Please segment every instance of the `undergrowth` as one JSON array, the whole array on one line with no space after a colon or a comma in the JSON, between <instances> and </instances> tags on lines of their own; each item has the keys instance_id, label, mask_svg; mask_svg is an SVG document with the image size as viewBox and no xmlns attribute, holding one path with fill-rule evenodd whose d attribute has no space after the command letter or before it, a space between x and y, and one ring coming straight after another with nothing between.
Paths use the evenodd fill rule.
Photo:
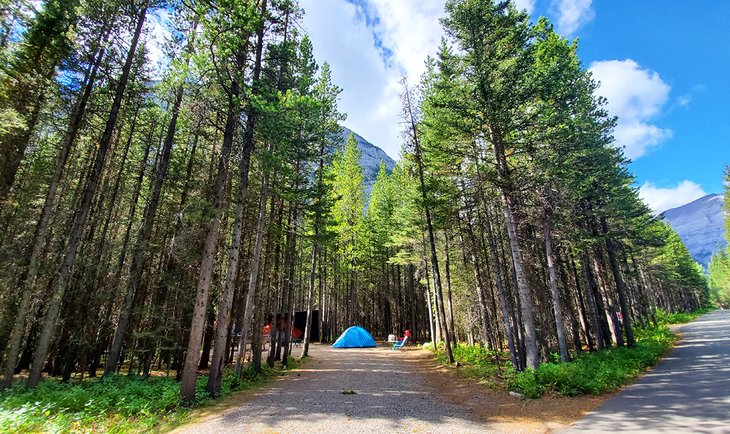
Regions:
<instances>
[{"instance_id":1,"label":"undergrowth","mask_svg":"<svg viewBox=\"0 0 730 434\"><path fill-rule=\"evenodd\" d=\"M208 376L199 376L196 386L196 402L186 407L180 400L180 384L170 377L145 377L121 375L114 375L102 379L94 378L63 383L55 379L48 379L42 382L34 389L28 389L21 383L0 394L0 432L146 432L161 425L171 427L181 424L188 418L191 409L211 404L214 400L204 389ZM252 368L245 371L240 379L231 371L226 371L222 379L221 397L237 391L259 387L272 377L280 375L281 371L264 365L260 373L255 373ZM292 360L289 365L290 369L298 363Z\"/></svg>"},{"instance_id":2,"label":"undergrowth","mask_svg":"<svg viewBox=\"0 0 730 434\"><path fill-rule=\"evenodd\" d=\"M456 361L459 362L460 368L456 373L461 376L468 378L477 379L481 382L498 389L503 387L505 383L515 375L510 363L509 354L503 352L488 350L482 347L466 345L462 343L453 348L452 353ZM435 355L437 361L442 364L447 364L447 359L442 343Z\"/></svg>"},{"instance_id":3,"label":"undergrowth","mask_svg":"<svg viewBox=\"0 0 730 434\"><path fill-rule=\"evenodd\" d=\"M667 325L687 322L708 311L704 309L690 313L669 313L658 310L654 313L657 323L643 328L634 327L637 344L633 347L615 347L596 352L583 352L576 354L570 362L564 363L553 362L541 364L538 369L515 372L511 367L508 354L491 351L479 347L460 344L454 348L453 354L460 367L456 372L462 376L479 380L488 384L497 389L508 389L522 393L527 398L537 398L548 392L566 396L597 395L616 390L648 368L656 364L659 360L674 344L676 338ZM446 357L442 347L436 353L436 360L446 365ZM497 365L498 360L505 364L501 369Z\"/></svg>"}]
</instances>

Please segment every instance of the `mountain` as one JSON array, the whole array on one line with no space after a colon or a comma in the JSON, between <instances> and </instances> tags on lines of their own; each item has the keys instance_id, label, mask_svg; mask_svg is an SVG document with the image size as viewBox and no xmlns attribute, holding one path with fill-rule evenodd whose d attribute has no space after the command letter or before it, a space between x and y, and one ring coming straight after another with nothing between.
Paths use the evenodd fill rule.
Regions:
<instances>
[{"instance_id":1,"label":"mountain","mask_svg":"<svg viewBox=\"0 0 730 434\"><path fill-rule=\"evenodd\" d=\"M381 149L366 140L361 136L345 127L341 127L341 145L340 150L344 149L347 140L350 134L354 133L357 144L361 152L360 164L363 170L364 180L364 186L366 201L369 196L376 179L379 170L380 160L384 161L386 168L389 174L395 168L396 162Z\"/></svg>"},{"instance_id":2,"label":"mountain","mask_svg":"<svg viewBox=\"0 0 730 434\"><path fill-rule=\"evenodd\" d=\"M679 207L668 210L659 215L664 218L678 234L688 249L693 258L707 269L712 254L720 248L725 248L726 243L724 231L723 195L711 194Z\"/></svg>"}]
</instances>

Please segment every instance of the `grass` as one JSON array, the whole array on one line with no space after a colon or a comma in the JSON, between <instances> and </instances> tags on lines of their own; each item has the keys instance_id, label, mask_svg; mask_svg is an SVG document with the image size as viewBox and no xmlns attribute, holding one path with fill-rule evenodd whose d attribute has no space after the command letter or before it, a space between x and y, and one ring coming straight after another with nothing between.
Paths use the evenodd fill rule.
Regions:
<instances>
[{"instance_id":1,"label":"grass","mask_svg":"<svg viewBox=\"0 0 730 434\"><path fill-rule=\"evenodd\" d=\"M188 421L192 409L210 405L216 401L203 390L208 376L200 376L197 381L196 402L190 406L184 406L179 397L180 385L172 378L116 375L101 379L88 379L66 383L53 379L44 380L34 389L28 389L22 384L18 384L11 389L0 393L0 432L109 432L113 433L146 432L156 428L171 428ZM232 371L226 371L222 380L221 397L240 391L258 388L267 383L269 379L282 374L282 369L271 369L264 365L258 374L251 369L247 370L239 380ZM298 365L292 358L289 364L290 370Z\"/></svg>"},{"instance_id":2,"label":"grass","mask_svg":"<svg viewBox=\"0 0 730 434\"><path fill-rule=\"evenodd\" d=\"M519 392L527 398L537 398L548 392L564 396L597 395L616 390L656 363L674 344L677 338L669 329L668 325L688 322L709 310L702 310L690 313L671 313L656 311L657 324L642 328L635 328L636 347L615 347L596 352L588 352L578 353L569 363L542 363L537 370L528 370L521 372L515 372L509 363L500 370L494 361L496 357L509 361L508 355L492 352L479 347L459 345L453 351L456 360L462 368L458 372L462 376L479 380L498 390L511 390ZM436 360L446 365L446 358L442 349L436 352Z\"/></svg>"},{"instance_id":3,"label":"grass","mask_svg":"<svg viewBox=\"0 0 730 434\"><path fill-rule=\"evenodd\" d=\"M467 345L462 343L453 348L452 352L455 360L459 363L460 368L455 372L460 376L467 378L476 379L494 389L500 389L505 387L506 382L514 376L514 372L509 362L509 354L497 351L487 350L481 347ZM445 365L448 364L446 355L442 344L439 349L435 354L436 360L440 363Z\"/></svg>"}]
</instances>

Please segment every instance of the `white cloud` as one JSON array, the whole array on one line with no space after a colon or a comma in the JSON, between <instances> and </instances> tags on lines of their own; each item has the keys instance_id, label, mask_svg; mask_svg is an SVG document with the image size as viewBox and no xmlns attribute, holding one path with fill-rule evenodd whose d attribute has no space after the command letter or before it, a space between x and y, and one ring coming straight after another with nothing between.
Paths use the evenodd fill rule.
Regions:
<instances>
[{"instance_id":1,"label":"white cloud","mask_svg":"<svg viewBox=\"0 0 730 434\"><path fill-rule=\"evenodd\" d=\"M694 182L688 180L684 180L674 187L659 187L650 182L646 182L639 188L639 195L644 201L655 213L659 213L680 206L707 195L700 185Z\"/></svg>"},{"instance_id":2,"label":"white cloud","mask_svg":"<svg viewBox=\"0 0 730 434\"><path fill-rule=\"evenodd\" d=\"M416 83L424 71L424 62L428 54L435 54L442 34L439 18L443 17L445 0L401 0L397 1L377 0L357 0L356 5L344 0L301 0L305 13L303 25L313 41L316 58L320 64L326 61L331 64L334 83L343 88L339 105L340 110L349 114L344 124L387 152L392 157L397 157L402 144L400 119L399 80L401 73L405 72L412 83Z\"/></svg>"},{"instance_id":3,"label":"white cloud","mask_svg":"<svg viewBox=\"0 0 730 434\"><path fill-rule=\"evenodd\" d=\"M608 99L607 107L610 114L618 117L618 123L614 133L617 145L625 148L625 153L628 158L635 159L645 154L650 148L659 144L672 136L672 131L650 124L652 119L659 115L669 96L670 86L664 82L656 72L643 68L631 59L601 61L592 63L590 69L595 79L601 82L597 92Z\"/></svg>"},{"instance_id":4,"label":"white cloud","mask_svg":"<svg viewBox=\"0 0 730 434\"><path fill-rule=\"evenodd\" d=\"M691 103L692 99L692 95L690 94L686 94L680 96L676 98L676 102L680 107L684 107L689 105Z\"/></svg>"},{"instance_id":5,"label":"white cloud","mask_svg":"<svg viewBox=\"0 0 730 434\"><path fill-rule=\"evenodd\" d=\"M536 0L513 0L514 3L518 10L522 10L522 9L526 10L528 14L530 14L534 11Z\"/></svg>"},{"instance_id":6,"label":"white cloud","mask_svg":"<svg viewBox=\"0 0 730 434\"><path fill-rule=\"evenodd\" d=\"M167 66L169 59L165 54L165 45L171 37L169 26L171 21L170 11L163 8L159 8L148 14L145 24L148 34L146 38L145 45L147 52L147 57L155 77L159 78L160 74Z\"/></svg>"},{"instance_id":7,"label":"white cloud","mask_svg":"<svg viewBox=\"0 0 730 434\"><path fill-rule=\"evenodd\" d=\"M557 15L557 28L562 34L570 36L574 34L579 27L589 22L595 17L595 13L592 8L592 0L552 0L552 9Z\"/></svg>"},{"instance_id":8,"label":"white cloud","mask_svg":"<svg viewBox=\"0 0 730 434\"><path fill-rule=\"evenodd\" d=\"M349 114L344 124L387 152L391 157L398 157L402 143L400 117L399 80L402 73L407 73L410 83L416 85L425 69L424 63L427 56L436 54L443 32L440 21L444 14L445 0L300 0L305 12L303 26L313 41L316 58L320 64L326 61L332 66L334 82L343 88L339 105L340 110ZM513 0L517 7L530 13L534 11L537 0Z\"/></svg>"}]
</instances>

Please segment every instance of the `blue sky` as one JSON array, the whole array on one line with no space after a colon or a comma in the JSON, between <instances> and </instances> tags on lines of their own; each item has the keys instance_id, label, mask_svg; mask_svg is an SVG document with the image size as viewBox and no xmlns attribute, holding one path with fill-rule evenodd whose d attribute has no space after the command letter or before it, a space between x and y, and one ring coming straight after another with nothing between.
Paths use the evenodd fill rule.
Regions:
<instances>
[{"instance_id":1,"label":"blue sky","mask_svg":"<svg viewBox=\"0 0 730 434\"><path fill-rule=\"evenodd\" d=\"M615 0L595 2L588 0L517 0L518 6L527 9L533 18L543 15L551 19L559 32L570 38L580 38L580 58L602 84L598 92L609 99L609 111L620 118L614 137L633 161L630 167L635 174L641 195L655 211L662 211L688 202L709 193L722 193L722 168L730 162L730 87L727 77L730 70L730 1L642 0ZM312 37L317 59L331 63L335 82L343 88L339 107L348 114L346 125L396 158L402 142L398 120L398 78L404 71L414 83L423 71L423 59L436 51L442 32L438 20L443 14L444 0L301 0L306 12L303 25Z\"/></svg>"}]
</instances>

